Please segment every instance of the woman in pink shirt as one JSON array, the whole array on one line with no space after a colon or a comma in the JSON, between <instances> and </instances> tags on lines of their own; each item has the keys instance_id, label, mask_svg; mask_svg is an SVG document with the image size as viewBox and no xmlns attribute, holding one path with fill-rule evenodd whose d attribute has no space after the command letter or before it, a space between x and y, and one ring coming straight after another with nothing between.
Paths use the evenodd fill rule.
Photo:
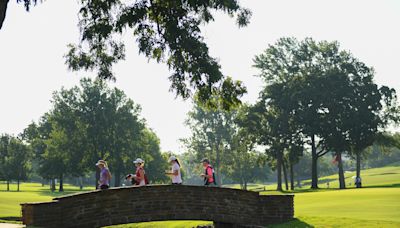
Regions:
<instances>
[{"instance_id":1,"label":"woman in pink shirt","mask_svg":"<svg viewBox=\"0 0 400 228\"><path fill-rule=\"evenodd\" d=\"M210 163L208 159L204 158L202 161L202 162L204 169L204 173L200 176L204 178L204 184L205 186L216 185L214 170Z\"/></svg>"}]
</instances>

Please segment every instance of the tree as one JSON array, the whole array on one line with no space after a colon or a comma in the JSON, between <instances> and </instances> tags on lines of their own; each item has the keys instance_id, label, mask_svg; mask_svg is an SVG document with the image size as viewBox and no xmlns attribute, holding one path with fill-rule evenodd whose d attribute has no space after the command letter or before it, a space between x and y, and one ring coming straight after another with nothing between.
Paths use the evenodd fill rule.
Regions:
<instances>
[{"instance_id":1,"label":"tree","mask_svg":"<svg viewBox=\"0 0 400 228\"><path fill-rule=\"evenodd\" d=\"M222 170L226 164L222 158L226 156L226 145L227 139L230 135L234 120L232 112L223 110L219 107L215 108L210 108L203 105L199 100L195 99L193 110L188 113L188 117L185 123L192 131L192 135L184 141L188 149L194 151L198 160L205 157L210 159L214 166L217 182L220 186L222 183Z\"/></svg>"},{"instance_id":2,"label":"tree","mask_svg":"<svg viewBox=\"0 0 400 228\"><path fill-rule=\"evenodd\" d=\"M232 106L240 103L239 98L247 91L240 81L235 82L222 74L217 60L209 55L208 47L201 33L201 25L214 21L213 12L222 11L235 18L239 27L247 26L251 16L251 11L240 6L237 0L214 1L170 0L140 0L130 4L123 1L97 0L98 1L82 0L80 4L78 25L81 32L81 40L79 44L68 44L69 50L66 56L66 63L71 70L97 70L98 78L115 80L112 70L112 65L125 58L125 49L121 37L127 30L133 30L132 34L136 37L140 53L144 54L147 58L166 63L173 72L169 78L171 82L170 89L183 98L187 98L196 92L200 101L204 103L210 103L213 94L218 93L224 101L224 108L228 109ZM8 0L0 4L0 29L5 16ZM37 0L23 0L27 11L32 4L36 4Z\"/></svg>"},{"instance_id":3,"label":"tree","mask_svg":"<svg viewBox=\"0 0 400 228\"><path fill-rule=\"evenodd\" d=\"M389 137L384 134L385 128L391 123L399 123L399 107L397 104L397 98L396 91L385 86L379 87L372 81L373 75L371 72L353 84L358 85L355 90L359 95L358 99L354 106L357 112L353 112L353 121L348 123L351 125L349 132L349 135L351 147L351 155L356 158L356 177L360 179L361 177L361 163L362 155L366 152L366 148L374 144L374 142L381 142L386 143L390 146L396 146L396 143ZM357 187L361 187L359 184Z\"/></svg>"},{"instance_id":4,"label":"tree","mask_svg":"<svg viewBox=\"0 0 400 228\"><path fill-rule=\"evenodd\" d=\"M38 123L33 122L27 126L21 134L21 138L28 144L31 149L33 153L33 163L38 167L35 171L45 180L51 180L52 185L51 188L53 192L55 189L55 182L49 174L45 172L42 172L41 166L43 165L44 159L44 155L46 151L47 147L46 143L50 136L52 129L52 125L50 121L49 122L50 114L46 113L39 119ZM41 182L44 184L44 181Z\"/></svg>"},{"instance_id":5,"label":"tree","mask_svg":"<svg viewBox=\"0 0 400 228\"><path fill-rule=\"evenodd\" d=\"M7 180L7 191L9 191L9 183L13 180L17 180L17 191L21 190L20 189L20 182L27 179L30 168L31 151L29 149L21 140L15 137L8 135L2 135L0 139L0 178Z\"/></svg>"},{"instance_id":6,"label":"tree","mask_svg":"<svg viewBox=\"0 0 400 228\"><path fill-rule=\"evenodd\" d=\"M106 159L113 174L114 186L120 186L122 178L127 173L131 173L134 166L132 162L137 156L146 159L147 171L154 182L166 180L166 176L156 174L163 173L167 165L167 161L161 157L158 137L145 125L145 120L140 117L140 108L120 90L116 88L109 88L106 83L100 80L82 79L80 85L69 89L62 89L54 93L52 101L53 106L49 113L41 119L47 120L41 124L49 127L49 131L40 132L34 123L23 133L32 146L43 144L36 142L44 142L43 147L39 147L40 165L40 174L48 179L58 178L60 182L60 191L62 191L63 181L66 176L79 177L96 170L96 188L99 175L99 170L94 167L95 162L100 159Z\"/></svg>"},{"instance_id":7,"label":"tree","mask_svg":"<svg viewBox=\"0 0 400 228\"><path fill-rule=\"evenodd\" d=\"M224 158L230 160L231 165L229 167L229 175L235 182L240 184L242 190L247 190L248 183L253 182L257 180L265 180L269 174L269 170L265 165L267 159L266 159L265 155L258 152L252 151L252 143L247 136L239 132L237 132L233 137L232 141L230 144L231 156Z\"/></svg>"},{"instance_id":8,"label":"tree","mask_svg":"<svg viewBox=\"0 0 400 228\"><path fill-rule=\"evenodd\" d=\"M145 128L142 132L142 136L140 139L140 151L139 156L145 159L146 163L146 172L150 180L154 183L166 183L169 179L165 174L165 170L169 169L168 158L164 157L160 150L160 141L157 135L150 129ZM132 161L129 162L132 163Z\"/></svg>"},{"instance_id":9,"label":"tree","mask_svg":"<svg viewBox=\"0 0 400 228\"><path fill-rule=\"evenodd\" d=\"M131 4L125 4L120 1L111 1L105 0L95 1L83 0L79 11L80 27L82 39L79 45L69 45L69 51L66 56L66 62L71 70L97 70L99 78L106 79L115 79L111 69L112 65L125 57L124 45L119 38L125 30L132 30L138 44L140 52L150 59L154 59L158 62L165 62L173 72L169 78L172 84L170 89L180 96L187 99L192 93L192 88L197 92L199 100L205 103L218 91L221 97L229 103L235 104L240 102L238 99L245 91L240 82L234 82L226 78L220 71L220 67L217 61L208 54L208 47L204 42L201 33L200 25L215 20L211 11L222 11L237 17L237 22L240 27L248 24L251 13L248 9L241 8L236 0L220 1L192 1L186 0L182 1L168 0L141 0Z\"/></svg>"}]
</instances>

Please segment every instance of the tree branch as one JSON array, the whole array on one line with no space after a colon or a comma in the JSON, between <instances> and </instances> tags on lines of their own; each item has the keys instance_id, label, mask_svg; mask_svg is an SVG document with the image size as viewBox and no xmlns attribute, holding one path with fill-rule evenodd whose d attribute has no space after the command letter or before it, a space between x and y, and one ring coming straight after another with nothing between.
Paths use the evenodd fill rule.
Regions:
<instances>
[{"instance_id":1,"label":"tree branch","mask_svg":"<svg viewBox=\"0 0 400 228\"><path fill-rule=\"evenodd\" d=\"M3 0L1 1L0 2L0 30L1 30L3 23L5 19L7 8L7 7L9 0Z\"/></svg>"},{"instance_id":2,"label":"tree branch","mask_svg":"<svg viewBox=\"0 0 400 228\"><path fill-rule=\"evenodd\" d=\"M325 151L321 150L318 152L317 153L318 158L323 156L329 152L328 150Z\"/></svg>"}]
</instances>

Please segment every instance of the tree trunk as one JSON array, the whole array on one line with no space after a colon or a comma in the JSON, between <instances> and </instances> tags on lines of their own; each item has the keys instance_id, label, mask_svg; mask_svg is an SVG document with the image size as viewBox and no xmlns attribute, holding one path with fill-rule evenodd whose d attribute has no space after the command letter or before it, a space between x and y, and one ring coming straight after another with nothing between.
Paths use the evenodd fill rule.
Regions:
<instances>
[{"instance_id":1,"label":"tree trunk","mask_svg":"<svg viewBox=\"0 0 400 228\"><path fill-rule=\"evenodd\" d=\"M113 175L114 181L114 187L119 187L121 184L120 178L121 174L120 170L116 169L118 170L115 170L115 174ZM111 183L110 184L111 186Z\"/></svg>"},{"instance_id":2,"label":"tree trunk","mask_svg":"<svg viewBox=\"0 0 400 228\"><path fill-rule=\"evenodd\" d=\"M277 162L276 166L277 168L277 191L282 191L282 169L281 171L282 167L282 152L280 151L278 151L277 158Z\"/></svg>"},{"instance_id":3,"label":"tree trunk","mask_svg":"<svg viewBox=\"0 0 400 228\"><path fill-rule=\"evenodd\" d=\"M99 187L100 174L100 170L97 166L96 170L95 179L96 179L95 182L95 189L98 189Z\"/></svg>"},{"instance_id":4,"label":"tree trunk","mask_svg":"<svg viewBox=\"0 0 400 228\"><path fill-rule=\"evenodd\" d=\"M17 182L17 190L19 193L20 189L20 181L18 177Z\"/></svg>"},{"instance_id":5,"label":"tree trunk","mask_svg":"<svg viewBox=\"0 0 400 228\"><path fill-rule=\"evenodd\" d=\"M317 165L318 157L316 149L315 140L315 135L313 135L311 136L311 140L312 158L312 179L311 188L314 189L318 189L318 174Z\"/></svg>"},{"instance_id":6,"label":"tree trunk","mask_svg":"<svg viewBox=\"0 0 400 228\"><path fill-rule=\"evenodd\" d=\"M287 169L285 163L286 163L283 159L282 161L282 167L284 175L285 187L286 191L287 191L289 190L288 181Z\"/></svg>"},{"instance_id":7,"label":"tree trunk","mask_svg":"<svg viewBox=\"0 0 400 228\"><path fill-rule=\"evenodd\" d=\"M53 193L56 189L55 179L53 177L51 180L51 190Z\"/></svg>"},{"instance_id":8,"label":"tree trunk","mask_svg":"<svg viewBox=\"0 0 400 228\"><path fill-rule=\"evenodd\" d=\"M360 180L358 181L361 182L361 174L360 176L361 170L361 151L356 151L356 180ZM356 188L361 188L361 183L357 183L356 186Z\"/></svg>"},{"instance_id":9,"label":"tree trunk","mask_svg":"<svg viewBox=\"0 0 400 228\"><path fill-rule=\"evenodd\" d=\"M289 165L290 173L290 189L293 191L295 187L294 186L294 174L293 165L291 161L290 163L290 167Z\"/></svg>"},{"instance_id":10,"label":"tree trunk","mask_svg":"<svg viewBox=\"0 0 400 228\"><path fill-rule=\"evenodd\" d=\"M220 186L222 185L221 181L220 168L220 157L219 142L216 147L216 154L215 169L216 173L217 185Z\"/></svg>"},{"instance_id":11,"label":"tree trunk","mask_svg":"<svg viewBox=\"0 0 400 228\"><path fill-rule=\"evenodd\" d=\"M340 189L344 189L346 188L345 184L345 180L343 166L342 158L342 154L340 151L338 154L337 152L338 160L338 167L339 183L339 187Z\"/></svg>"},{"instance_id":12,"label":"tree trunk","mask_svg":"<svg viewBox=\"0 0 400 228\"><path fill-rule=\"evenodd\" d=\"M7 8L7 7L9 0L3 0L1 1L0 2L0 30L1 30L3 23L5 19Z\"/></svg>"},{"instance_id":13,"label":"tree trunk","mask_svg":"<svg viewBox=\"0 0 400 228\"><path fill-rule=\"evenodd\" d=\"M83 178L81 177L79 177L79 182L80 190L83 190Z\"/></svg>"},{"instance_id":14,"label":"tree trunk","mask_svg":"<svg viewBox=\"0 0 400 228\"><path fill-rule=\"evenodd\" d=\"M9 191L10 190L9 185L9 180L7 180L7 191Z\"/></svg>"},{"instance_id":15,"label":"tree trunk","mask_svg":"<svg viewBox=\"0 0 400 228\"><path fill-rule=\"evenodd\" d=\"M60 175L59 186L59 192L63 192L63 174Z\"/></svg>"}]
</instances>

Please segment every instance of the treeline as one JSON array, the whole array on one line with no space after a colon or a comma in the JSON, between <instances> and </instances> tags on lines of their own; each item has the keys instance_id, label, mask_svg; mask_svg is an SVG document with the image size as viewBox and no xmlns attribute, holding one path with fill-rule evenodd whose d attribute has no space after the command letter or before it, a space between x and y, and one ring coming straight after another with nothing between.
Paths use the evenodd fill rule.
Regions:
<instances>
[{"instance_id":1,"label":"treeline","mask_svg":"<svg viewBox=\"0 0 400 228\"><path fill-rule=\"evenodd\" d=\"M356 58L349 52L341 49L338 42L316 41L309 38L300 41L294 38L282 38L254 58L254 67L260 71L259 76L263 81L263 88L256 103L233 108L229 112L218 106L202 106L197 102L186 123L192 130L192 136L184 140L188 149L196 156L207 156L213 159L219 181L228 173L236 173L232 175L244 186L255 176L253 168L258 168L259 161L265 161L277 172L277 190L282 190L282 180L284 180L286 188L295 189L295 173L300 174L299 170L295 171L296 166L307 154L311 183L311 188L318 188L318 163L322 156L331 155L337 167L341 188L345 188L343 160L352 158L356 164L357 177L360 177L362 161L368 158L369 150L373 145L398 146L399 139L384 131L388 126L399 122L399 109L395 90L386 86L378 86L374 81L374 70ZM223 102L216 94L214 103ZM304 158L301 164L305 165Z\"/></svg>"},{"instance_id":2,"label":"treeline","mask_svg":"<svg viewBox=\"0 0 400 228\"><path fill-rule=\"evenodd\" d=\"M191 130L191 135L182 140L187 152L177 156L181 159L185 183L192 184L201 183L199 176L203 171L199 164L200 158L208 157L215 169L218 184L239 183L244 190L249 183L268 181L273 170L276 174L277 189L294 189L296 180L311 179L311 188L318 188L318 174L331 174L333 162L340 181L340 188L345 188L344 173L353 163L343 161L354 161L357 178L361 176L361 167L374 166L391 162L389 158L398 159L399 135L392 135L386 132L388 126L399 123L399 109L395 90L386 86L378 86L374 81L374 70L366 65L347 51L341 50L338 42L316 41L309 38L300 41L294 38L282 38L254 58L254 67L258 69L263 86L256 103L244 105L226 98L230 90L206 90L194 96L192 108L185 123ZM18 137L2 134L0 144L0 179L8 182L25 180L34 173L46 180L58 179L62 192L64 179L68 177L78 178L88 176L96 170L94 163L101 158L107 160L113 174L114 186L121 186L125 173L131 173L133 169L132 161L138 156L146 160L146 172L153 183L167 181L164 171L168 169L167 154L161 154L158 136L147 126L145 121L140 115L140 108L119 89L109 87L101 80L82 79L79 86L55 92L52 99L52 108L37 121L30 124ZM99 177L98 169L95 176L95 185ZM204 92L208 92L209 98L204 99ZM232 81L220 86L231 86Z\"/></svg>"},{"instance_id":3,"label":"treeline","mask_svg":"<svg viewBox=\"0 0 400 228\"><path fill-rule=\"evenodd\" d=\"M52 180L57 179L59 183L59 191L63 191L63 183L66 177L85 177L96 171L96 185L99 178L99 173L95 166L96 161L100 159L106 159L113 174L114 186L120 186L126 173L132 173L134 169L133 160L139 156L146 161L146 168L149 178L154 182L160 182L165 181L164 170L168 167L167 160L162 156L157 135L146 126L146 122L140 115L140 106L136 104L117 88L109 88L105 82L85 78L81 80L80 85L69 89L62 89L53 94L51 110L43 115L39 121L31 123L18 137L7 135L2 135L0 145L0 178L8 183L13 180L19 181L24 180L34 172L45 180ZM52 189L56 188L53 183Z\"/></svg>"}]
</instances>

